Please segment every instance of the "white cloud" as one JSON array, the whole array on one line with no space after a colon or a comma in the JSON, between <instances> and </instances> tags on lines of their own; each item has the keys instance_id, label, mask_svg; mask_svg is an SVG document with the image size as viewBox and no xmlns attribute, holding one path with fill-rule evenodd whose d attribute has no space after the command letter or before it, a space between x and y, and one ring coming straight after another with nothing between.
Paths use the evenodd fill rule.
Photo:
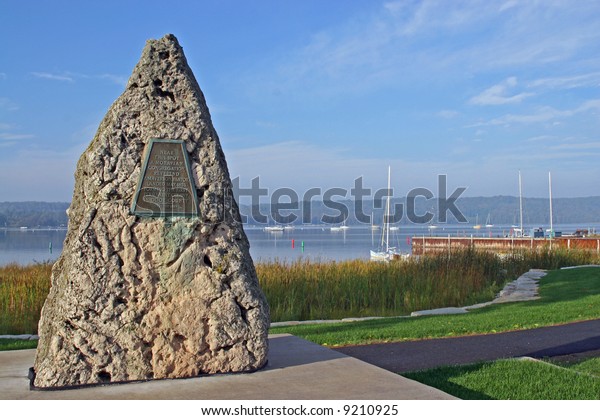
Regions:
<instances>
[{"instance_id":1,"label":"white cloud","mask_svg":"<svg viewBox=\"0 0 600 420\"><path fill-rule=\"evenodd\" d=\"M351 155L351 151L340 148L324 148L302 141L289 141L263 146L241 149L225 150L231 178L240 177L240 187L248 188L251 180L259 175L261 187L273 188L286 187L294 189L301 196L310 188L328 188L337 187L349 189L353 187L355 178L363 176L365 188L379 188L385 186L388 164L392 167L392 180L395 186L403 191L420 186L434 188L437 184L437 175L440 170L451 170L458 165L453 162L441 162L434 159L421 162L396 158L377 158L355 157Z\"/></svg>"},{"instance_id":2,"label":"white cloud","mask_svg":"<svg viewBox=\"0 0 600 420\"><path fill-rule=\"evenodd\" d=\"M541 135L537 136L531 137L525 140L528 142L545 142L554 140L556 138L555 136L547 135Z\"/></svg>"},{"instance_id":3,"label":"white cloud","mask_svg":"<svg viewBox=\"0 0 600 420\"><path fill-rule=\"evenodd\" d=\"M443 111L439 111L437 115L442 118L447 119L451 119L459 116L461 114L457 111L451 110L441 110Z\"/></svg>"},{"instance_id":4,"label":"white cloud","mask_svg":"<svg viewBox=\"0 0 600 420\"><path fill-rule=\"evenodd\" d=\"M10 111L15 111L19 109L19 106L7 97L0 97L0 109L4 109Z\"/></svg>"},{"instance_id":5,"label":"white cloud","mask_svg":"<svg viewBox=\"0 0 600 420\"><path fill-rule=\"evenodd\" d=\"M600 99L596 100L590 100L586 101L576 108L564 110L558 110L552 107L547 106L538 108L536 112L529 114L509 114L484 122L480 122L473 124L467 127L476 127L490 125L506 125L514 123L526 124L547 122L555 119L572 117L576 115L592 111L600 110Z\"/></svg>"},{"instance_id":6,"label":"white cloud","mask_svg":"<svg viewBox=\"0 0 600 420\"><path fill-rule=\"evenodd\" d=\"M560 1L519 1L517 6L510 9L510 13L503 12L502 21L490 21L491 26L496 28L489 39L484 39L485 43L476 43L473 56L479 64L479 68L488 69L508 68L523 65L536 66L542 68L548 65L563 62L571 68L597 68L597 63L590 59L590 53L600 40L600 28L598 24L598 4L592 1L566 2Z\"/></svg>"},{"instance_id":7,"label":"white cloud","mask_svg":"<svg viewBox=\"0 0 600 420\"><path fill-rule=\"evenodd\" d=\"M0 144L5 147L11 145L17 144L14 140L23 140L30 139L36 137L32 134L25 134L14 132L19 130L19 128L13 124L5 123L0 123Z\"/></svg>"},{"instance_id":8,"label":"white cloud","mask_svg":"<svg viewBox=\"0 0 600 420\"><path fill-rule=\"evenodd\" d=\"M392 183L395 188L400 188L404 193L415 187L437 188L437 174L442 173L457 173L465 168L464 163L454 159L442 160L433 158L425 161L406 160L396 157L378 158L356 157L351 155L351 151L338 148L329 148L316 146L303 141L289 141L260 147L226 151L230 173L233 177L240 176L241 186L249 186L252 178L260 175L261 185L272 188L287 187L296 189L300 194L312 187L325 189L335 187L350 189L354 184L355 179L362 176L364 187L375 189L385 186L388 164L392 170ZM298 165L291 165L290 162L302 162Z\"/></svg>"},{"instance_id":9,"label":"white cloud","mask_svg":"<svg viewBox=\"0 0 600 420\"><path fill-rule=\"evenodd\" d=\"M504 81L485 90L480 94L473 97L469 100L469 103L477 105L501 105L519 103L524 99L533 95L534 94L525 92L513 95L510 95L509 91L517 86L517 77L509 77Z\"/></svg>"},{"instance_id":10,"label":"white cloud","mask_svg":"<svg viewBox=\"0 0 600 420\"><path fill-rule=\"evenodd\" d=\"M546 63L563 63L583 71L597 66L588 56L600 41L600 29L597 6L590 3L579 2L575 5L563 2L504 2L495 7L485 1L469 0L460 2L424 0L418 2L392 1L349 21L328 27L312 35L305 45L284 55L278 55L267 61L262 73L255 67L249 76L253 82L243 81L258 94L277 88L284 92L291 91L322 95L371 92L387 87L411 86L412 81L456 79L489 71L518 72L522 65L547 71ZM492 91L485 96L473 99L475 103L492 105L517 103L534 94L529 92L496 94Z\"/></svg>"},{"instance_id":11,"label":"white cloud","mask_svg":"<svg viewBox=\"0 0 600 420\"><path fill-rule=\"evenodd\" d=\"M589 100L585 102L579 107L573 111L573 113L577 113L584 112L592 110L600 110L600 99L596 99L594 100Z\"/></svg>"},{"instance_id":12,"label":"white cloud","mask_svg":"<svg viewBox=\"0 0 600 420\"><path fill-rule=\"evenodd\" d=\"M524 124L545 122L556 118L572 116L572 111L560 111L550 107L542 107L537 112L530 114L508 114L498 118L493 119L483 125L502 125L514 123L522 123Z\"/></svg>"},{"instance_id":13,"label":"white cloud","mask_svg":"<svg viewBox=\"0 0 600 420\"><path fill-rule=\"evenodd\" d=\"M500 6L499 11L502 12L513 8L517 6L518 6L518 4L517 0L509 0Z\"/></svg>"},{"instance_id":14,"label":"white cloud","mask_svg":"<svg viewBox=\"0 0 600 420\"><path fill-rule=\"evenodd\" d=\"M125 86L128 80L128 78L124 76L117 75L111 74L101 74L103 75L93 76L88 76L91 78L96 78L110 81L111 82L120 86Z\"/></svg>"},{"instance_id":15,"label":"white cloud","mask_svg":"<svg viewBox=\"0 0 600 420\"><path fill-rule=\"evenodd\" d=\"M600 195L597 179L600 174L600 166L594 164L574 165L579 159L600 158L600 151L594 142L588 143L589 149L559 150L540 149L537 143L524 143L516 147L508 147L504 150L495 149L487 155L478 154L475 159L468 143L457 144L445 157L419 160L403 159L397 157L379 158L353 157L348 150L320 147L301 141L289 141L258 147L225 151L230 174L234 178L240 176L240 188L250 188L252 178L260 176L260 187L269 189L269 195L276 188L286 187L294 189L301 199L308 188L316 187L324 190L334 187L350 190L354 185L354 180L362 175L364 187L374 189L385 187L388 164L392 169L392 185L397 196L402 196L412 188L425 187L437 194L437 174L448 174L448 195L458 186L468 187L466 195L473 196L481 195L486 196L501 194L518 194L516 173L526 165L531 174L540 173L547 177L547 169L541 170L538 165L531 167L532 155L542 166L547 165L553 167L553 177L563 180L564 188L556 188L556 196L573 196ZM532 183L528 183L529 191L533 191ZM491 178L495 182L490 185Z\"/></svg>"},{"instance_id":16,"label":"white cloud","mask_svg":"<svg viewBox=\"0 0 600 420\"><path fill-rule=\"evenodd\" d=\"M35 77L38 78L42 79L58 81L65 82L74 82L74 78L68 75L63 75L44 72L31 72L30 74Z\"/></svg>"},{"instance_id":17,"label":"white cloud","mask_svg":"<svg viewBox=\"0 0 600 420\"><path fill-rule=\"evenodd\" d=\"M600 149L600 142L589 142L585 143L566 143L550 146L550 149L555 150L589 150Z\"/></svg>"},{"instance_id":18,"label":"white cloud","mask_svg":"<svg viewBox=\"0 0 600 420\"><path fill-rule=\"evenodd\" d=\"M600 72L593 72L587 74L548 78L543 78L535 80L528 84L528 87L536 88L559 89L569 89L585 87L600 87Z\"/></svg>"},{"instance_id":19,"label":"white cloud","mask_svg":"<svg viewBox=\"0 0 600 420\"><path fill-rule=\"evenodd\" d=\"M384 4L385 13L386 17L393 17L393 22L398 35L411 36L434 33L447 30L467 29L478 22L490 18L498 13L486 3L475 0L460 3L435 0L424 0L417 2L408 2L401 0Z\"/></svg>"},{"instance_id":20,"label":"white cloud","mask_svg":"<svg viewBox=\"0 0 600 420\"><path fill-rule=\"evenodd\" d=\"M35 137L34 135L30 134L18 134L10 133L2 132L4 133L0 133L0 140L17 140L30 139Z\"/></svg>"},{"instance_id":21,"label":"white cloud","mask_svg":"<svg viewBox=\"0 0 600 420\"><path fill-rule=\"evenodd\" d=\"M107 80L111 82L120 86L126 86L127 78L123 76L105 73L106 74L91 75L69 72L65 72L61 74L50 73L46 72L31 72L30 74L37 78L65 82L73 83L79 79L88 79Z\"/></svg>"}]
</instances>

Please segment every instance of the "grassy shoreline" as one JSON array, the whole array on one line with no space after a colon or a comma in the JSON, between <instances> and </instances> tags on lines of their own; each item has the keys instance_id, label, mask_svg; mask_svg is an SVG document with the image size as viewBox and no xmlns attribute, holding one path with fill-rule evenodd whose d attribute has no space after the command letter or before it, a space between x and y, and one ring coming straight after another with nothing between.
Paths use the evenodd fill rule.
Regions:
<instances>
[{"instance_id":1,"label":"grassy shoreline","mask_svg":"<svg viewBox=\"0 0 600 420\"><path fill-rule=\"evenodd\" d=\"M334 262L320 262L301 260L288 263L278 261L257 263L256 268L260 284L269 302L272 321L323 319L338 319L352 317L385 316L383 317L407 315L416 310L453 306L463 306L491 300L505 284L531 268L555 269L563 266L599 263L600 256L595 253L539 250L535 252L521 252L500 257L494 254L467 249L449 254L445 253L385 264L361 260ZM36 332L40 312L50 287L51 263L39 263L26 266L13 264L0 268L0 334L23 334ZM387 340L386 335L360 338L371 340ZM365 325L379 331L383 327L371 323ZM424 338L437 329L417 335ZM452 333L461 333L461 328ZM470 332L466 326L463 332Z\"/></svg>"},{"instance_id":2,"label":"grassy shoreline","mask_svg":"<svg viewBox=\"0 0 600 420\"><path fill-rule=\"evenodd\" d=\"M501 261L492 255L474 252L461 252L449 256L445 254L430 256L417 260L401 261L384 264L360 260L322 263L301 260L290 263L273 262L258 264L257 271L261 286L267 297L271 310L272 322L323 319L337 319L351 317L388 316L407 315L413 311L429 307L466 305L492 299L513 273L508 273Z\"/></svg>"},{"instance_id":3,"label":"grassy shoreline","mask_svg":"<svg viewBox=\"0 0 600 420\"><path fill-rule=\"evenodd\" d=\"M291 263L275 262L257 264L257 271L261 286L271 307L271 320L275 322L379 316L385 317L407 315L414 311L452 306L463 306L492 300L505 284L532 268L554 269L566 266L600 263L600 256L595 253L560 250L550 251L546 249L522 252L501 256L491 253L468 249L449 253L424 256L420 258L383 264L360 260L324 263L300 260Z\"/></svg>"},{"instance_id":4,"label":"grassy shoreline","mask_svg":"<svg viewBox=\"0 0 600 420\"><path fill-rule=\"evenodd\" d=\"M600 318L600 268L581 268L574 270L553 270L540 280L539 300L494 305L471 311L467 314L426 316L407 318L393 318L364 321L353 323L337 323L302 325L272 328L272 333L289 333L323 345L338 346L449 337L520 330Z\"/></svg>"},{"instance_id":5,"label":"grassy shoreline","mask_svg":"<svg viewBox=\"0 0 600 420\"><path fill-rule=\"evenodd\" d=\"M46 262L23 266L16 264L10 264L0 268L0 335L11 334L32 334L37 332L37 326L42 307L50 288L51 263Z\"/></svg>"}]
</instances>

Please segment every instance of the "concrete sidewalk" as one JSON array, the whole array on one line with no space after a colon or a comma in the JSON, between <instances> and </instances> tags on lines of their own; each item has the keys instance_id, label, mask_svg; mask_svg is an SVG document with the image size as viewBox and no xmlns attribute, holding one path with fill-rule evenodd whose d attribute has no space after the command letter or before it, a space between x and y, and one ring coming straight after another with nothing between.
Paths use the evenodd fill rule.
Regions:
<instances>
[{"instance_id":1,"label":"concrete sidewalk","mask_svg":"<svg viewBox=\"0 0 600 420\"><path fill-rule=\"evenodd\" d=\"M77 399L156 399L257 400L347 400L357 399L374 400L420 400L455 399L448 394L327 348L287 334L270 336L269 362L266 368L254 373L218 375L176 380L159 380L137 383L91 387L60 391L29 391L28 369L33 365L35 350L25 350L0 352L0 399L44 399L48 400Z\"/></svg>"}]
</instances>

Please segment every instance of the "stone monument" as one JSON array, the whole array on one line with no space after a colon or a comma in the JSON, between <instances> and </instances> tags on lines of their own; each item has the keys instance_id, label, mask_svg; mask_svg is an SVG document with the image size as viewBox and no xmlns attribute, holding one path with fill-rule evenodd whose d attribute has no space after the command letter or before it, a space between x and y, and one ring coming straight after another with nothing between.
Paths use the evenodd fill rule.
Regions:
<instances>
[{"instance_id":1,"label":"stone monument","mask_svg":"<svg viewBox=\"0 0 600 420\"><path fill-rule=\"evenodd\" d=\"M62 253L52 269L52 288L43 308L39 326L40 338L33 371L35 388L49 388L165 378L182 378L215 373L252 371L263 367L267 361L269 313L266 301L260 289L236 202L231 195L231 183L225 159L204 98L176 38L171 34L160 39L148 41L123 93L110 108L91 143L82 155L77 165L73 198L69 210L69 226Z\"/></svg>"}]
</instances>

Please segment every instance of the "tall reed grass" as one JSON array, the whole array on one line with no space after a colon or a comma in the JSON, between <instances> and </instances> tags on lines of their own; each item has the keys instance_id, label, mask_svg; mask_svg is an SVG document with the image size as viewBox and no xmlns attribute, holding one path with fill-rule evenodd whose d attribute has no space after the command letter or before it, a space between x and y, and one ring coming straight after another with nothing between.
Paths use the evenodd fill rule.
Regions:
<instances>
[{"instance_id":1,"label":"tall reed grass","mask_svg":"<svg viewBox=\"0 0 600 420\"><path fill-rule=\"evenodd\" d=\"M15 264L0 267L0 334L20 334L36 332L41 310L50 288L51 263L37 263L32 265L22 266Z\"/></svg>"},{"instance_id":2,"label":"tall reed grass","mask_svg":"<svg viewBox=\"0 0 600 420\"><path fill-rule=\"evenodd\" d=\"M309 260L261 262L256 265L259 281L270 305L272 321L320 319L337 319L345 317L382 316L404 315L416 310L450 306L460 306L491 300L506 282L515 279L524 272L532 268L555 269L565 266L600 263L600 256L594 252L559 250L526 251L503 256L471 249L467 249L447 254L428 255L406 261L395 261L388 264L359 260L336 262L322 262ZM42 263L26 266L10 265L0 268L0 334L36 333L41 309L50 287L51 263Z\"/></svg>"},{"instance_id":3,"label":"tall reed grass","mask_svg":"<svg viewBox=\"0 0 600 420\"><path fill-rule=\"evenodd\" d=\"M564 266L599 263L600 257L595 253L554 250L528 251L502 256L487 252L467 249L450 253L428 255L406 261L395 261L388 264L360 260L337 262L319 262L304 260L291 262L277 261L257 264L257 270L260 283L270 305L272 321L323 319L335 319L350 317L407 315L413 311L450 306L462 306L493 299L506 282L514 279L531 268L554 269Z\"/></svg>"}]
</instances>

